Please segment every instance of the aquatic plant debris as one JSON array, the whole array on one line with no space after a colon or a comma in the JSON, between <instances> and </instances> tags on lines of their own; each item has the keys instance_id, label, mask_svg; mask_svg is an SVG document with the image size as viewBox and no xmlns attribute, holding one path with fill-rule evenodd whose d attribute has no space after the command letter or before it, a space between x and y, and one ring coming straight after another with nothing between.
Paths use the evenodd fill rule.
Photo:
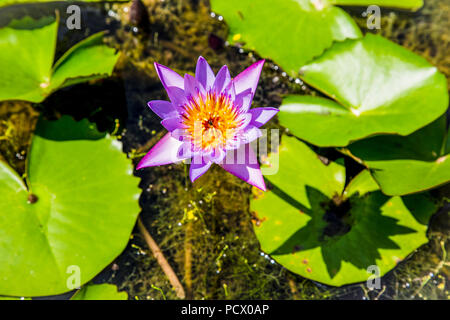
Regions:
<instances>
[{"instance_id":1,"label":"aquatic plant debris","mask_svg":"<svg viewBox=\"0 0 450 320\"><path fill-rule=\"evenodd\" d=\"M137 169L168 164L185 160L190 160L190 176L192 183L201 176L215 163L219 165L227 171L254 186L265 191L265 185L256 156L249 144L263 135L259 128L267 122L277 113L279 109L268 107L250 109L264 62L263 60L257 62L232 79L227 66L223 66L215 76L204 57L199 57L194 77L188 74L182 77L172 70L155 62L155 67L159 77L168 94L170 101L151 100L148 104L152 111L162 118L161 124L169 131L147 154L138 164Z\"/></svg>"}]
</instances>

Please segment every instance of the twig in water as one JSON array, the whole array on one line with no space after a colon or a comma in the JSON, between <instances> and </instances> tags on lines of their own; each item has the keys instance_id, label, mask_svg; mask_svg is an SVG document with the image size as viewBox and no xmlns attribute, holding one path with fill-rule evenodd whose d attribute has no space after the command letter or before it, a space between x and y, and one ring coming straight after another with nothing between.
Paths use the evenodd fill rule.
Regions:
<instances>
[{"instance_id":1,"label":"twig in water","mask_svg":"<svg viewBox=\"0 0 450 320\"><path fill-rule=\"evenodd\" d=\"M170 265L164 256L157 244L151 236L145 227L140 217L139 216L137 223L139 229L145 240L147 244L151 250L158 263L168 278L169 281L175 290L177 297L183 299L186 297L184 289L178 278Z\"/></svg>"},{"instance_id":2,"label":"twig in water","mask_svg":"<svg viewBox=\"0 0 450 320\"><path fill-rule=\"evenodd\" d=\"M185 267L184 265L185 273L185 280L187 291L187 295L188 299L193 299L192 284L192 242L191 244L192 236L193 223L190 219L187 223L186 227L185 244Z\"/></svg>"}]
</instances>

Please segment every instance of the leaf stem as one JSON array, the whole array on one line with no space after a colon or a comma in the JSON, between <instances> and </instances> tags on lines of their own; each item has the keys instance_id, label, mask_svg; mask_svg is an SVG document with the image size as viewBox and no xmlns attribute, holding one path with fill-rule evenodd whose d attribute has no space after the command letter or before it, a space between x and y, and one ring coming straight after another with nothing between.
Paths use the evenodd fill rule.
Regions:
<instances>
[{"instance_id":1,"label":"leaf stem","mask_svg":"<svg viewBox=\"0 0 450 320\"><path fill-rule=\"evenodd\" d=\"M147 244L151 250L158 263L168 278L169 281L173 287L177 295L180 299L184 299L186 297L184 289L174 271L164 256L162 252L157 244L151 236L147 229L145 227L140 217L139 217L137 221L137 225Z\"/></svg>"}]
</instances>

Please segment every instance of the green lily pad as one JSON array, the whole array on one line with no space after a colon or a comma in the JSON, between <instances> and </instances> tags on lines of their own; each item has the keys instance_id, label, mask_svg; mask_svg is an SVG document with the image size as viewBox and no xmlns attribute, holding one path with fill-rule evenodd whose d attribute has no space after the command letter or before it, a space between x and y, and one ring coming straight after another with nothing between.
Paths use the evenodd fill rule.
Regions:
<instances>
[{"instance_id":1,"label":"green lily pad","mask_svg":"<svg viewBox=\"0 0 450 320\"><path fill-rule=\"evenodd\" d=\"M109 284L104 284L96 285L90 284L85 286L72 297L71 300L128 300L128 294L125 292L118 292L116 286Z\"/></svg>"},{"instance_id":2,"label":"green lily pad","mask_svg":"<svg viewBox=\"0 0 450 320\"><path fill-rule=\"evenodd\" d=\"M356 157L370 169L374 178L378 183L385 194L390 195L401 195L419 192L450 182L450 159L448 145L448 132L445 115L429 125L405 137L388 135L374 137L353 143L348 147L352 155Z\"/></svg>"},{"instance_id":3,"label":"green lily pad","mask_svg":"<svg viewBox=\"0 0 450 320\"><path fill-rule=\"evenodd\" d=\"M347 13L341 9L333 6L320 4L314 5L312 1L306 0L211 0L212 10L224 16L225 20L229 27L229 41L233 43L245 43L245 48L257 51L261 56L272 59L291 75L297 75L300 68L315 57L321 55L325 49L329 48L334 41L341 41L348 38L357 38L361 36L361 32L355 23Z\"/></svg>"},{"instance_id":4,"label":"green lily pad","mask_svg":"<svg viewBox=\"0 0 450 320\"><path fill-rule=\"evenodd\" d=\"M59 294L72 290L78 276L80 285L88 282L119 255L126 245L140 209L137 201L139 196L138 181L132 174L132 166L121 151L121 144L113 138L99 133L94 126L86 120L78 122L66 116L55 122L40 119L33 139L27 165L27 187L19 176L6 163L0 162L0 276L0 295L13 296L43 296Z\"/></svg>"},{"instance_id":5,"label":"green lily pad","mask_svg":"<svg viewBox=\"0 0 450 320\"><path fill-rule=\"evenodd\" d=\"M54 64L54 56L58 26L58 22L52 18L45 18L38 20L32 20L29 16L20 20L16 20L6 27L0 29L0 67L2 71L0 75L0 101L7 100L24 100L32 102L40 102L57 89L76 83L104 77L111 75L119 56L114 49L108 47L102 43L103 33L94 34L73 47Z\"/></svg>"},{"instance_id":6,"label":"green lily pad","mask_svg":"<svg viewBox=\"0 0 450 320\"><path fill-rule=\"evenodd\" d=\"M290 95L284 99L279 114L280 123L288 128L296 136L318 146L345 146L353 141L381 133L407 135L435 120L446 111L448 104L447 82L445 76L421 57L379 36L368 34L363 39L351 40L336 44L319 58L302 68L304 81L321 91L335 101L320 97Z\"/></svg>"},{"instance_id":7,"label":"green lily pad","mask_svg":"<svg viewBox=\"0 0 450 320\"><path fill-rule=\"evenodd\" d=\"M0 7L1 7L18 4L35 3L59 2L74 2L76 5L76 2L126 2L130 0L55 0L5 0L0 0Z\"/></svg>"},{"instance_id":8,"label":"green lily pad","mask_svg":"<svg viewBox=\"0 0 450 320\"><path fill-rule=\"evenodd\" d=\"M396 8L415 10L417 10L423 6L423 0L366 0L323 0L335 5L350 6L365 6L376 5L385 7Z\"/></svg>"},{"instance_id":9,"label":"green lily pad","mask_svg":"<svg viewBox=\"0 0 450 320\"><path fill-rule=\"evenodd\" d=\"M416 195L405 198L382 195L369 173L363 170L343 191L344 167L334 163L325 166L304 143L292 137L284 136L279 153L270 155L269 164L272 157L279 157L280 168L277 174L265 177L273 184L272 190L251 201L251 208L259 219L254 228L263 250L279 263L291 271L305 277L328 285L339 286L346 284L367 281L371 273L366 272L369 266L376 265L379 269L381 277L417 248L427 242L426 232L428 219L435 210L435 205L427 199L425 195ZM303 170L310 162L314 166L314 170Z\"/></svg>"}]
</instances>

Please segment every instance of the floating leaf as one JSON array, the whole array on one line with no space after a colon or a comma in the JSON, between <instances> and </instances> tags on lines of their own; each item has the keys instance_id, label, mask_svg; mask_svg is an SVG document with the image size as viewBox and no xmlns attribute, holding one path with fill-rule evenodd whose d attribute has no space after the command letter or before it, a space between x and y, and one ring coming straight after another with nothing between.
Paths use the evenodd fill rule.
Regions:
<instances>
[{"instance_id":1,"label":"floating leaf","mask_svg":"<svg viewBox=\"0 0 450 320\"><path fill-rule=\"evenodd\" d=\"M385 194L392 195L402 195L426 190L450 182L450 161L449 150L446 150L447 132L445 115L429 125L405 137L389 135L378 136L355 142L348 147L352 154L364 163L372 172L373 177L378 183Z\"/></svg>"},{"instance_id":2,"label":"floating leaf","mask_svg":"<svg viewBox=\"0 0 450 320\"><path fill-rule=\"evenodd\" d=\"M75 2L73 3L80 2L126 2L130 0L55 0L5 0L0 0L0 7L18 4L33 3L38 3L59 2Z\"/></svg>"},{"instance_id":3,"label":"floating leaf","mask_svg":"<svg viewBox=\"0 0 450 320\"><path fill-rule=\"evenodd\" d=\"M345 198L349 198L357 194L361 196L374 191L379 190L379 187L375 181L370 177L370 173L368 170L364 170L350 181L350 182L345 189L343 195Z\"/></svg>"},{"instance_id":4,"label":"floating leaf","mask_svg":"<svg viewBox=\"0 0 450 320\"><path fill-rule=\"evenodd\" d=\"M245 43L245 48L257 51L261 56L272 59L291 75L296 75L301 67L315 57L321 55L325 49L330 47L334 41L341 41L348 38L357 38L361 36L361 32L349 15L339 8L307 0L211 0L212 10L224 16L226 22L230 28L229 41L236 43Z\"/></svg>"},{"instance_id":5,"label":"floating leaf","mask_svg":"<svg viewBox=\"0 0 450 320\"><path fill-rule=\"evenodd\" d=\"M367 6L376 5L385 7L398 8L404 9L417 10L423 6L423 0L365 0L322 0L332 4L346 6Z\"/></svg>"},{"instance_id":6,"label":"floating leaf","mask_svg":"<svg viewBox=\"0 0 450 320\"><path fill-rule=\"evenodd\" d=\"M111 137L100 134L87 120L76 122L68 117L64 117L54 123L40 119L33 139L27 165L28 189L18 175L6 163L0 162L0 272L2 279L0 283L0 295L15 296L42 296L58 294L72 290L68 285L80 274L80 285L88 282L114 259L125 247L139 211L138 198L137 178L132 176L132 167L120 149L121 144Z\"/></svg>"},{"instance_id":7,"label":"floating leaf","mask_svg":"<svg viewBox=\"0 0 450 320\"><path fill-rule=\"evenodd\" d=\"M279 153L272 153L267 160L267 163L275 162L274 158L279 156L278 163L280 163L280 167L276 175L265 176L275 186L284 185L283 191L290 197L301 203L308 208L311 208L307 195L306 188L310 187L321 191L326 197L331 198L336 195L340 195L343 192L345 183L345 167L332 161L327 167L309 147L294 138L283 137L283 142L279 147ZM298 176L293 175L294 172L302 172Z\"/></svg>"},{"instance_id":8,"label":"floating leaf","mask_svg":"<svg viewBox=\"0 0 450 320\"><path fill-rule=\"evenodd\" d=\"M128 300L128 294L125 292L118 292L116 286L109 284L104 284L96 285L90 284L85 286L72 297L71 300Z\"/></svg>"},{"instance_id":9,"label":"floating leaf","mask_svg":"<svg viewBox=\"0 0 450 320\"><path fill-rule=\"evenodd\" d=\"M6 297L0 296L0 300L31 300L31 298L27 298L23 297L20 298L16 297Z\"/></svg>"},{"instance_id":10,"label":"floating leaf","mask_svg":"<svg viewBox=\"0 0 450 320\"><path fill-rule=\"evenodd\" d=\"M0 29L0 68L2 72L0 76L0 101L7 100L24 100L32 102L41 102L54 91L61 87L80 82L105 77L111 74L118 57L114 49L108 47L102 43L102 33L95 34L75 45L53 65L58 25L55 19L44 18L37 21L27 17L21 20L15 20L8 26Z\"/></svg>"},{"instance_id":11,"label":"floating leaf","mask_svg":"<svg viewBox=\"0 0 450 320\"><path fill-rule=\"evenodd\" d=\"M446 78L423 58L379 36L368 34L363 39L351 40L336 44L319 58L302 68L303 80L335 100L318 97L291 95L284 99L279 114L280 123L290 129L292 133L298 137L318 146L345 146L352 141L380 133L407 135L433 121L445 112L448 106L448 96Z\"/></svg>"},{"instance_id":12,"label":"floating leaf","mask_svg":"<svg viewBox=\"0 0 450 320\"><path fill-rule=\"evenodd\" d=\"M426 233L426 223L436 207L424 195L405 198L396 197L390 198L381 193L369 174L365 170L351 182L343 192L342 181L344 168L332 163L327 166L318 162L317 156L304 144L297 139L284 136L279 153L270 155L279 158L280 168L276 175L266 177L275 186L250 204L259 220L255 227L255 232L263 250L284 267L304 277L330 285L338 286L350 283L366 281L371 274L366 271L369 266L376 265L382 276L418 247L427 242ZM314 164L314 170L302 170L310 163ZM320 179L324 179L320 185Z\"/></svg>"}]
</instances>

